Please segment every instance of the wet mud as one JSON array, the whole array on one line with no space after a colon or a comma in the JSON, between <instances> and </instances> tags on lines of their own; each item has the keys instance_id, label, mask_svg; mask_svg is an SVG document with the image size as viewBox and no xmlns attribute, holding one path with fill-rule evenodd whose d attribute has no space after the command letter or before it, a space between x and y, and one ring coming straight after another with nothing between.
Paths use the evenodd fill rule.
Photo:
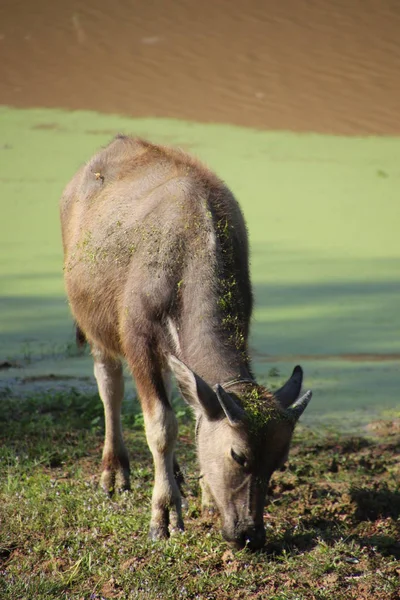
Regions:
<instances>
[{"instance_id":1,"label":"wet mud","mask_svg":"<svg viewBox=\"0 0 400 600\"><path fill-rule=\"evenodd\" d=\"M265 129L324 132L349 135L366 134L400 134L398 108L400 100L400 4L395 0L283 0L223 0L198 2L194 0L113 0L72 0L62 3L45 0L7 0L0 5L0 103L18 107L43 106L126 114L137 117L154 116L209 122L223 122Z\"/></svg>"}]
</instances>

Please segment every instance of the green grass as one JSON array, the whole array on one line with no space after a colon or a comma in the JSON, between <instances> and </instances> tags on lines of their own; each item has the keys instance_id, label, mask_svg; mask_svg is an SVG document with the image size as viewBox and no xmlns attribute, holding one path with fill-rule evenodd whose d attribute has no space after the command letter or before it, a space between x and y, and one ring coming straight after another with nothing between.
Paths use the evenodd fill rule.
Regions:
<instances>
[{"instance_id":1,"label":"green grass","mask_svg":"<svg viewBox=\"0 0 400 600\"><path fill-rule=\"evenodd\" d=\"M186 409L178 399L174 405L181 421L178 454L186 480L185 533L166 542L153 544L147 539L153 471L137 405L133 400L125 404L123 421L132 462L132 492L109 499L98 488L103 426L101 403L96 395L71 391L15 400L11 393L3 396L0 417L0 596L6 600L25 599L180 598L219 600L250 598L275 600L332 599L338 600L363 599L396 600L399 596L400 437L395 423L380 432L379 443L370 438L321 435L300 427L295 437L288 468L274 476L270 488L270 503L266 509L267 545L262 553L234 552L220 537L218 519L201 518L199 491L193 441L193 425Z\"/></svg>"},{"instance_id":2,"label":"green grass","mask_svg":"<svg viewBox=\"0 0 400 600\"><path fill-rule=\"evenodd\" d=\"M0 225L0 359L15 362L24 368L0 370L0 384L49 374L90 376L92 368L89 360L78 361L73 357L73 331L63 287L58 202L62 189L79 166L118 131L139 134L160 142L180 145L196 154L224 178L238 197L248 222L252 254L252 272L256 303L251 342L254 349L256 373L264 382L272 365L286 376L300 359L306 371L306 383L318 391L306 419L335 413L337 407L348 413L344 422L365 422L365 408L372 412L398 407L398 373L400 349L398 334L398 300L400 289L400 240L398 233L400 206L398 201L400 140L396 138L351 138L282 132L263 132L225 125L206 125L162 119L133 119L92 113L42 109L18 110L4 107L0 109L0 195L3 209ZM349 363L345 354L361 355L358 361ZM386 362L377 362L365 354L383 356Z\"/></svg>"}]
</instances>

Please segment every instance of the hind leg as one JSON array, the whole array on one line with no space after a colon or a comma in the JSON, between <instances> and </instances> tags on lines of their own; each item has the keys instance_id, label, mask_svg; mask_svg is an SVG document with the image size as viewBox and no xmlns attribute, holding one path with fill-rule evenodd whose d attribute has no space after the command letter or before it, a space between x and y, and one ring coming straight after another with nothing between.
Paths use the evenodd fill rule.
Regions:
<instances>
[{"instance_id":1,"label":"hind leg","mask_svg":"<svg viewBox=\"0 0 400 600\"><path fill-rule=\"evenodd\" d=\"M103 403L105 418L105 441L103 451L101 483L102 488L109 494L113 493L116 486L124 491L130 488L129 473L129 460L127 451L123 440L121 422L121 408L124 392L124 385L122 365L121 361L111 358L97 348L91 347L94 360L94 372L97 382L99 393Z\"/></svg>"}]
</instances>

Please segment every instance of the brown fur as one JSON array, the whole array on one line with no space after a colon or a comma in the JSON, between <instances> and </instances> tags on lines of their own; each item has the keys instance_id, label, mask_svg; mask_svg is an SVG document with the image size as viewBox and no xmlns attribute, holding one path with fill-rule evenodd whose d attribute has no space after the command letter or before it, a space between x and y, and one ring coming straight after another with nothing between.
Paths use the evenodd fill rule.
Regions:
<instances>
[{"instance_id":1,"label":"brown fur","mask_svg":"<svg viewBox=\"0 0 400 600\"><path fill-rule=\"evenodd\" d=\"M210 386L237 378L252 379L248 348L248 337L252 306L246 225L237 202L223 182L199 162L181 151L152 144L141 139L119 136L79 170L64 191L60 206L63 238L65 282L72 312L78 326L76 339L89 341L95 361L95 373L106 414L106 438L103 456L103 486L108 490L114 486L115 474L119 474L123 487L129 487L127 456L123 442L119 415L123 392L121 358L126 359L135 380L143 411L148 442L154 458L155 472L151 527L153 538L168 535L169 508L176 509L176 527L182 527L179 490L173 475L178 469L174 456L177 423L170 406L166 374L170 370L169 356L176 355L190 367L171 366L189 404L204 392L204 402L214 406L205 417L199 431L206 431L205 419L210 421L209 438L198 443L223 450L214 424L214 412L218 420L224 417L220 404ZM230 536L241 539L260 525L260 503L257 499L257 517L243 517L239 524L226 526ZM225 418L226 440L233 438L241 445L250 443L246 428L234 431ZM279 429L282 449L288 448L292 429L276 425L269 438L274 439ZM230 493L227 489L227 506L218 505L224 521L229 521ZM233 467L230 459L221 466L223 473ZM264 438L254 454L266 449ZM265 389L265 402L275 402ZM210 483L211 494L219 495ZM278 462L274 454L271 465Z\"/></svg>"}]
</instances>

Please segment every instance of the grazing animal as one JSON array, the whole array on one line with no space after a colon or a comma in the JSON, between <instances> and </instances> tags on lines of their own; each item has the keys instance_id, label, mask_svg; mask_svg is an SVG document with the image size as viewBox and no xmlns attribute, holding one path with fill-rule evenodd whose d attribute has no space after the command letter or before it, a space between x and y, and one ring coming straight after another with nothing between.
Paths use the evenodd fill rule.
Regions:
<instances>
[{"instance_id":1,"label":"grazing animal","mask_svg":"<svg viewBox=\"0 0 400 600\"><path fill-rule=\"evenodd\" d=\"M247 231L239 205L230 191L220 179L197 161L181 151L152 144L144 140L119 135L80 169L65 189L60 203L66 288L72 312L78 326L78 339L88 339L94 360L94 371L105 412L105 431L101 483L108 493L117 487L129 489L129 460L122 436L120 413L124 390L121 358L126 360L135 381L143 412L147 440L154 459L155 480L152 498L150 533L152 540L169 536L169 526L183 530L178 464L174 454L178 422L171 407L170 374L174 375L184 398L196 414L196 442L201 473L202 505L205 510L216 507L220 513L224 538L239 547L261 548L265 541L263 513L268 483L272 473L286 459L294 427L311 398L311 391L299 398L303 371L297 366L287 383L274 394L256 383L251 369L248 347L249 326L253 304L250 280Z\"/></svg>"}]
</instances>

